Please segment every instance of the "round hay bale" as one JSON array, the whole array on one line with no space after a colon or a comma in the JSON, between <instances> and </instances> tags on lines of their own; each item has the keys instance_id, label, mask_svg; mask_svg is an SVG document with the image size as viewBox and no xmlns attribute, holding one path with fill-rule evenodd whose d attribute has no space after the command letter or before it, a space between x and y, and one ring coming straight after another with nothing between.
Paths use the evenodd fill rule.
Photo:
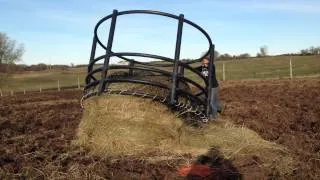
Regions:
<instances>
[{"instance_id":1,"label":"round hay bale","mask_svg":"<svg viewBox=\"0 0 320 180\"><path fill-rule=\"evenodd\" d=\"M213 147L217 147L220 153L223 158L230 159L236 164L240 165L244 162L253 157L259 159L260 166L273 172L265 171L268 173L278 173L282 175L290 173L293 168L294 161L291 155L286 149L279 145L262 139L257 133L245 127L236 126L230 123L226 120L213 122L199 128L189 126L170 109L161 103L155 102L150 99L145 99L131 96L115 95L101 95L84 100L84 110L82 119L77 134L76 144L84 147L96 154L112 156L132 156L144 159L148 159L161 156L167 158L187 154L196 157L207 153ZM125 83L115 83L110 85L114 88L132 90L143 90L149 93L164 95L168 93L166 90L144 85ZM170 83L169 79L164 77L150 76L149 79L155 78L154 80Z\"/></svg>"},{"instance_id":2,"label":"round hay bale","mask_svg":"<svg viewBox=\"0 0 320 180\"><path fill-rule=\"evenodd\" d=\"M218 148L223 158L230 159L236 164L240 164L246 161L252 157L257 157L262 168L268 169L281 174L289 173L293 169L294 161L290 153L280 145L264 140L256 133L248 128L236 126L226 121L219 121L197 128L185 125L181 119L177 118L175 113L162 104L145 99L129 96L114 95L110 96L102 96L89 98L85 102L85 108L83 115L77 134L77 138L74 142L78 145L82 146L94 153L103 156L132 156L147 159L159 157L173 158L178 156L187 154L194 158L207 153L214 147Z\"/></svg>"},{"instance_id":3,"label":"round hay bale","mask_svg":"<svg viewBox=\"0 0 320 180\"><path fill-rule=\"evenodd\" d=\"M175 114L170 112L170 110L165 106L159 103L153 102L150 100L129 96L113 95L111 96L106 96L94 97L86 100L84 114L78 130L78 143L87 147L95 152L106 152L109 154L124 154L128 155L133 154L142 154L162 151L175 150L170 147L167 147L178 143L180 130L184 123L179 119L177 119Z\"/></svg>"}]
</instances>

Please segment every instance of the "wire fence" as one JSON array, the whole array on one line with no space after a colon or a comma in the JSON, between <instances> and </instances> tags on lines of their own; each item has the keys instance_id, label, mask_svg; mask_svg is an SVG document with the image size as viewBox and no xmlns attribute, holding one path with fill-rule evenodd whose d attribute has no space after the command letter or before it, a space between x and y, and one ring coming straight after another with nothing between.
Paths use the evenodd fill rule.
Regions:
<instances>
[{"instance_id":1,"label":"wire fence","mask_svg":"<svg viewBox=\"0 0 320 180\"><path fill-rule=\"evenodd\" d=\"M276 79L293 79L303 77L320 77L320 56L315 56L313 57L303 57L303 59L289 58L277 58L269 60L243 60L221 61L216 61L216 71L217 79L221 81L236 80L253 80ZM5 96L19 94L27 94L30 92L37 92L41 93L45 91L58 91L56 92L67 90L81 90L84 85L84 81L86 73L84 68L82 69L72 69L65 71L36 72L16 74L7 78L7 81L3 82L0 81L0 96ZM186 70L185 76L199 82L196 76Z\"/></svg>"}]
</instances>

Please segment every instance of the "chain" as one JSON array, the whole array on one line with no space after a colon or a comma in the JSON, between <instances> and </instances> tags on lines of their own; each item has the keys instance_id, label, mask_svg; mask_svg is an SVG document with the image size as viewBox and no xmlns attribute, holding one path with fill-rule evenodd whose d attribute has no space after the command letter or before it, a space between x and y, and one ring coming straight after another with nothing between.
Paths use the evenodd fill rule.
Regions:
<instances>
[{"instance_id":1,"label":"chain","mask_svg":"<svg viewBox=\"0 0 320 180\"><path fill-rule=\"evenodd\" d=\"M177 100L174 104L173 106L181 111L182 112L177 115L180 116L186 113L191 113L200 118L203 123L207 123L208 122L208 118L205 113L203 109L200 105L193 105L188 101L187 103L180 101ZM156 95L149 94L145 92L136 91L124 90L120 90L106 89L103 93L111 95L111 94L128 95L140 97L145 98L149 98L153 100L153 101L157 101L166 104L168 104L169 100L167 97L164 97ZM92 90L91 92L86 92L84 96L80 99L81 108L84 108L83 104L84 100L85 100L93 96L97 96L98 95L97 91Z\"/></svg>"}]
</instances>

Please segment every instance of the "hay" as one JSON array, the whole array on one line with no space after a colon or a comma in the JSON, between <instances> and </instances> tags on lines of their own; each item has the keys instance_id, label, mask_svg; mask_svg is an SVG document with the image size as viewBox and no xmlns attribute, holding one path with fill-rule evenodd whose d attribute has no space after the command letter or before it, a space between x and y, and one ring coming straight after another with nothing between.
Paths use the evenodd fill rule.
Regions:
<instances>
[{"instance_id":1,"label":"hay","mask_svg":"<svg viewBox=\"0 0 320 180\"><path fill-rule=\"evenodd\" d=\"M274 143L264 140L255 132L245 127L236 126L226 121L218 121L207 125L201 128L186 126L181 119L177 118L166 106L150 100L129 96L114 95L108 96L94 97L86 100L84 113L78 131L77 138L74 143L88 148L91 152L102 155L109 155L117 156L128 155L140 157L146 159L156 155L160 156L176 154L177 155L190 154L195 157L206 153L211 147L218 147L223 157L234 161L239 162L247 157L258 157L260 161L261 166L275 169L282 174L286 174L291 171L293 164L293 160L288 152L282 147Z\"/></svg>"}]
</instances>

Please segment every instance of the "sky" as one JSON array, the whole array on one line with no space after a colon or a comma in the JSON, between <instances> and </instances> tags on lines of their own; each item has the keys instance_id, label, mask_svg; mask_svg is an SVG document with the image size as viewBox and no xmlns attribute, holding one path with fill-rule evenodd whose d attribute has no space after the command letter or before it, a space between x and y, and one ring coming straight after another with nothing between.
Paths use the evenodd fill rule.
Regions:
<instances>
[{"instance_id":1,"label":"sky","mask_svg":"<svg viewBox=\"0 0 320 180\"><path fill-rule=\"evenodd\" d=\"M161 11L171 13L176 15L183 14L185 18L194 22L208 32L219 52L233 54L249 53L254 56L259 51L259 47L267 45L269 55L298 52L302 49L312 46L320 46L320 0L270 0L266 1L258 0L148 0L16 0L0 0L0 32L4 32L11 38L24 45L26 50L21 62L28 65L41 63L54 64L87 64L90 56L94 26L102 18L112 13L113 9L120 11L138 9L144 9ZM178 20L152 15L128 15L118 17L113 47L113 52L139 52L160 55L173 58ZM189 25L184 24L182 40L181 58L197 58L208 50L208 43L201 33ZM106 21L99 29L98 33L100 40L106 44L110 25L110 21ZM104 51L98 48L97 55L103 55Z\"/></svg>"}]
</instances>

